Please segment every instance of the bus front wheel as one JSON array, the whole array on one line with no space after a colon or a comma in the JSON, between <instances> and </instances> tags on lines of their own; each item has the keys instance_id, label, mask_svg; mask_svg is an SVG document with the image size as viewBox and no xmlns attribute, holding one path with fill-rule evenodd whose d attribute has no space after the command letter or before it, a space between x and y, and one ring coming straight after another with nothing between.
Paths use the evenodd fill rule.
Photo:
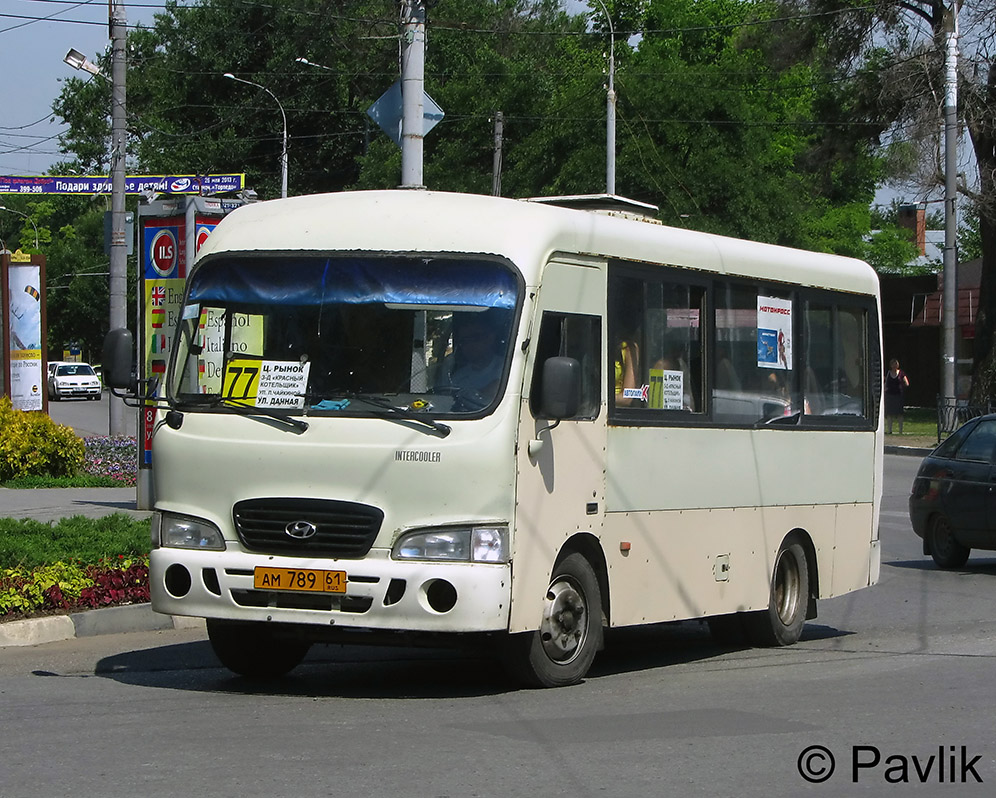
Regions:
<instances>
[{"instance_id":1,"label":"bus front wheel","mask_svg":"<svg viewBox=\"0 0 996 798\"><path fill-rule=\"evenodd\" d=\"M254 679L270 679L282 676L300 664L310 648L310 642L276 634L272 625L258 622L234 622L208 618L206 623L209 640L215 655L225 667L237 674Z\"/></svg>"},{"instance_id":2,"label":"bus front wheel","mask_svg":"<svg viewBox=\"0 0 996 798\"><path fill-rule=\"evenodd\" d=\"M511 675L529 687L557 687L579 683L588 671L602 640L601 599L598 579L588 560L581 553L575 552L566 556L557 564L544 599L541 625L538 631L509 636L505 642L503 658Z\"/></svg>"},{"instance_id":3,"label":"bus front wheel","mask_svg":"<svg viewBox=\"0 0 996 798\"><path fill-rule=\"evenodd\" d=\"M747 620L751 638L757 645L774 646L792 645L800 639L806 617L809 597L809 577L807 560L802 544L792 539L784 541L776 557L770 588L768 609L748 614Z\"/></svg>"}]
</instances>

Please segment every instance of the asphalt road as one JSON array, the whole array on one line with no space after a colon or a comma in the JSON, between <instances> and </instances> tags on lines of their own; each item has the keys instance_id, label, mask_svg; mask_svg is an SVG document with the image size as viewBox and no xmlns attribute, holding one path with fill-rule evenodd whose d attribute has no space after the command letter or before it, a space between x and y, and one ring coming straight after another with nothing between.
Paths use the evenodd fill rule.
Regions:
<instances>
[{"instance_id":1,"label":"asphalt road","mask_svg":"<svg viewBox=\"0 0 996 798\"><path fill-rule=\"evenodd\" d=\"M80 437L103 436L108 435L109 423L109 406L112 400L108 391L105 390L99 401L85 399L66 399L48 402L49 416L57 423L71 426ZM137 423L137 411L131 408L126 408L124 416L127 435L135 436Z\"/></svg>"},{"instance_id":2,"label":"asphalt road","mask_svg":"<svg viewBox=\"0 0 996 798\"><path fill-rule=\"evenodd\" d=\"M882 525L884 560L879 586L820 604L820 617L808 624L802 642L787 649L718 648L699 624L656 626L613 634L585 683L557 691L514 690L488 661L445 651L318 646L303 665L281 682L264 687L232 676L215 663L201 630L179 630L85 638L30 648L0 648L0 796L220 796L573 796L904 796L914 783L917 795L990 795L996 779L996 699L991 688L996 645L996 558L974 555L960 572L939 572L922 554L903 509L917 459L886 456L887 480Z\"/></svg>"}]
</instances>

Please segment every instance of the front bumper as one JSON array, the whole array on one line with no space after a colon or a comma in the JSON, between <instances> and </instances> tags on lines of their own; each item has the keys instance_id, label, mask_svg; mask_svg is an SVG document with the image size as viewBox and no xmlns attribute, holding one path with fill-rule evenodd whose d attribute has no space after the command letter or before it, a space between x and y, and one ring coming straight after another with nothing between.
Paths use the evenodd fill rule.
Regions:
<instances>
[{"instance_id":1,"label":"front bumper","mask_svg":"<svg viewBox=\"0 0 996 798\"><path fill-rule=\"evenodd\" d=\"M55 392L56 396L63 398L81 397L100 396L102 388L98 385L89 386L81 385L55 385Z\"/></svg>"},{"instance_id":2,"label":"front bumper","mask_svg":"<svg viewBox=\"0 0 996 798\"><path fill-rule=\"evenodd\" d=\"M389 551L374 549L362 560L312 560L228 551L212 551L160 548L150 554L150 588L153 610L164 614L248 621L264 621L389 631L428 632L488 632L508 629L510 594L510 565L392 561ZM253 589L254 567L337 570L346 571L348 579L346 595ZM455 596L451 607L442 612L437 607L446 607Z\"/></svg>"}]
</instances>

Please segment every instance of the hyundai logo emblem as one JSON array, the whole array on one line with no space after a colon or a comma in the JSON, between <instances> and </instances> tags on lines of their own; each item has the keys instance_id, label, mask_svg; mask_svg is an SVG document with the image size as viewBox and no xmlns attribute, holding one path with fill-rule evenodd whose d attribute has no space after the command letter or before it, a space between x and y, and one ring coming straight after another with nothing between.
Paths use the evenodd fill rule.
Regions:
<instances>
[{"instance_id":1,"label":"hyundai logo emblem","mask_svg":"<svg viewBox=\"0 0 996 798\"><path fill-rule=\"evenodd\" d=\"M292 538L299 540L305 540L314 536L317 532L317 527L311 522L301 520L286 524L285 533Z\"/></svg>"}]
</instances>

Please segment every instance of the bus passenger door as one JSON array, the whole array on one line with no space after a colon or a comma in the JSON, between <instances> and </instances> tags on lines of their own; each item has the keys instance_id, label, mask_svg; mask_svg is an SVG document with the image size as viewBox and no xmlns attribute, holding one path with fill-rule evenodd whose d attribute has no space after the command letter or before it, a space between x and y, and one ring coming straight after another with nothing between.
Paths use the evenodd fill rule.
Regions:
<instances>
[{"instance_id":1,"label":"bus passenger door","mask_svg":"<svg viewBox=\"0 0 996 798\"><path fill-rule=\"evenodd\" d=\"M605 281L604 263L579 261L569 262L556 261L546 265L531 334L523 388L518 433L515 526L512 551L512 594L510 632L536 630L540 625L544 595L549 587L553 566L566 541L577 533L600 537L604 510L606 419L603 376ZM557 423L543 416L541 408L543 363L551 357L567 357L578 361L581 386L577 413ZM592 563L598 574L599 563Z\"/></svg>"}]
</instances>

